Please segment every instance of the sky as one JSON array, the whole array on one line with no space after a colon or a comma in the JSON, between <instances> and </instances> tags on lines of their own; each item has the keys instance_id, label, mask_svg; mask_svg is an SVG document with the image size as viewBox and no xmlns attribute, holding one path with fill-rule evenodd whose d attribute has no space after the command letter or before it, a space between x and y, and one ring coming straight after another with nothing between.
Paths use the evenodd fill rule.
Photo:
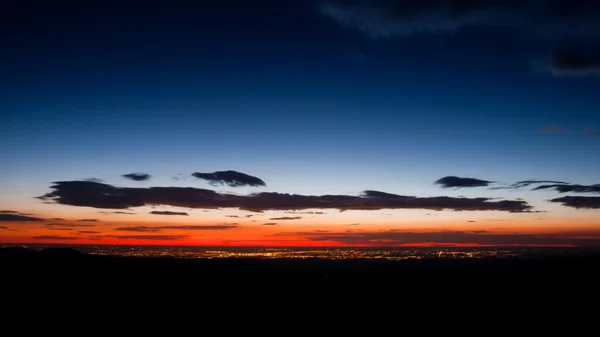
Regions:
<instances>
[{"instance_id":1,"label":"sky","mask_svg":"<svg viewBox=\"0 0 600 337\"><path fill-rule=\"evenodd\" d=\"M0 243L126 244L240 246L600 246L600 4L596 1L498 1L275 0L169 1L8 1L0 3L0 210Z\"/></svg>"}]
</instances>

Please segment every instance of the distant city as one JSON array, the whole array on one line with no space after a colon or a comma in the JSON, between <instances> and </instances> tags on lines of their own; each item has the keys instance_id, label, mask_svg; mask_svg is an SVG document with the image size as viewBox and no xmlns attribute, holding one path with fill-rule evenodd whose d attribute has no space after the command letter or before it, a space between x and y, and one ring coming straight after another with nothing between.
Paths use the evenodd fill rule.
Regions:
<instances>
[{"instance_id":1,"label":"distant city","mask_svg":"<svg viewBox=\"0 0 600 337\"><path fill-rule=\"evenodd\" d=\"M434 258L453 259L508 258L523 257L533 258L537 257L581 255L597 253L599 250L593 250L569 247L455 247L441 248L437 247L383 248L351 248L277 247L218 247L140 246L86 245L51 245L35 244L20 246L35 250L53 247L70 247L91 255L108 255L132 257L154 257L200 259L246 258L263 259L315 259L338 260L363 259L379 259L395 261L414 259L430 259ZM2 248L11 247L16 245L3 245Z\"/></svg>"}]
</instances>

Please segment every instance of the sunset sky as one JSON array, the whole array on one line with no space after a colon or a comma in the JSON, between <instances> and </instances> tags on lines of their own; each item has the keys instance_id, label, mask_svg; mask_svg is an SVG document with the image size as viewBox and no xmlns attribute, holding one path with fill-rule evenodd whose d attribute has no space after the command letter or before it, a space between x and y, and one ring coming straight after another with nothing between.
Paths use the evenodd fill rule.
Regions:
<instances>
[{"instance_id":1,"label":"sunset sky","mask_svg":"<svg viewBox=\"0 0 600 337\"><path fill-rule=\"evenodd\" d=\"M547 245L600 246L600 33L600 2L563 0L402 1L240 0L206 1L59 1L4 1L0 6L0 243L304 246L358 246Z\"/></svg>"}]
</instances>

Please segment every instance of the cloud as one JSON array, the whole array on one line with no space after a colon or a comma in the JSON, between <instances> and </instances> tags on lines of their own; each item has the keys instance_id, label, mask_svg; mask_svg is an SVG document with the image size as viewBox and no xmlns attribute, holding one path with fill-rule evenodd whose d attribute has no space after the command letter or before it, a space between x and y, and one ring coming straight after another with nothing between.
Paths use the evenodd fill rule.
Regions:
<instances>
[{"instance_id":1,"label":"cloud","mask_svg":"<svg viewBox=\"0 0 600 337\"><path fill-rule=\"evenodd\" d=\"M235 215L226 215L225 217L235 218L239 218L239 216Z\"/></svg>"},{"instance_id":2,"label":"cloud","mask_svg":"<svg viewBox=\"0 0 600 337\"><path fill-rule=\"evenodd\" d=\"M346 245L391 246L410 244L437 245L463 245L467 244L476 245L541 245L554 246L561 245L594 246L600 245L600 239L597 233L570 235L560 233L544 234L496 234L483 231L473 231L469 232L461 231L412 232L408 231L382 231L380 232L340 232L324 234L313 232L282 233L286 235L301 236L312 241L331 241Z\"/></svg>"},{"instance_id":3,"label":"cloud","mask_svg":"<svg viewBox=\"0 0 600 337\"><path fill-rule=\"evenodd\" d=\"M102 233L98 231L82 230L81 231L77 231L78 234L97 234Z\"/></svg>"},{"instance_id":4,"label":"cloud","mask_svg":"<svg viewBox=\"0 0 600 337\"><path fill-rule=\"evenodd\" d=\"M95 182L102 183L105 182L101 179L96 178L92 177L91 178L83 179L86 181Z\"/></svg>"},{"instance_id":5,"label":"cloud","mask_svg":"<svg viewBox=\"0 0 600 337\"><path fill-rule=\"evenodd\" d=\"M119 231L144 232L158 232L162 230L189 230L193 231L210 230L224 230L237 228L239 226L236 224L229 224L225 225L189 225L167 226L157 226L153 227L143 226L119 227L113 229Z\"/></svg>"},{"instance_id":6,"label":"cloud","mask_svg":"<svg viewBox=\"0 0 600 337\"><path fill-rule=\"evenodd\" d=\"M130 215L134 215L138 213L133 212L126 212L120 211L108 212L102 211L98 213L109 215L112 214L119 214Z\"/></svg>"},{"instance_id":7,"label":"cloud","mask_svg":"<svg viewBox=\"0 0 600 337\"><path fill-rule=\"evenodd\" d=\"M549 200L550 202L559 203L565 206L574 208L579 209L600 209L600 197L575 196L564 196L566 197L557 198Z\"/></svg>"},{"instance_id":8,"label":"cloud","mask_svg":"<svg viewBox=\"0 0 600 337\"><path fill-rule=\"evenodd\" d=\"M259 178L235 171L229 170L227 171L217 171L213 173L202 173L196 172L191 175L197 178L206 180L213 186L222 185L226 185L230 187L253 186L253 187L266 186L265 182Z\"/></svg>"},{"instance_id":9,"label":"cloud","mask_svg":"<svg viewBox=\"0 0 600 337\"><path fill-rule=\"evenodd\" d=\"M358 196L346 195L302 195L270 192L256 193L245 196L219 193L212 190L185 187L162 187L138 188L116 187L106 184L82 181L59 181L50 186L53 191L37 198L53 203L74 206L121 209L144 206L161 205L178 207L211 209L220 208L237 208L250 211L321 209L356 210L411 209L470 211L489 211L528 212L532 208L525 200L495 200L491 198L433 197L425 197L405 196L369 190Z\"/></svg>"},{"instance_id":10,"label":"cloud","mask_svg":"<svg viewBox=\"0 0 600 337\"><path fill-rule=\"evenodd\" d=\"M261 225L269 226L273 226L278 224L274 222L269 222L268 223L264 223Z\"/></svg>"},{"instance_id":11,"label":"cloud","mask_svg":"<svg viewBox=\"0 0 600 337\"><path fill-rule=\"evenodd\" d=\"M0 213L18 214L20 214L20 212L9 210L1 210Z\"/></svg>"},{"instance_id":12,"label":"cloud","mask_svg":"<svg viewBox=\"0 0 600 337\"><path fill-rule=\"evenodd\" d=\"M33 239L40 240L73 240L77 238L75 237L68 236L52 235L42 235L40 236L34 236Z\"/></svg>"},{"instance_id":13,"label":"cloud","mask_svg":"<svg viewBox=\"0 0 600 337\"><path fill-rule=\"evenodd\" d=\"M564 53L552 53L549 63L552 71L555 75L564 76L579 76L600 75L600 53L596 52L596 54L591 54L583 50L578 51L570 50Z\"/></svg>"},{"instance_id":14,"label":"cloud","mask_svg":"<svg viewBox=\"0 0 600 337\"><path fill-rule=\"evenodd\" d=\"M152 177L148 174L144 173L129 173L131 174L127 174L121 175L125 178L135 181L145 181L150 179Z\"/></svg>"},{"instance_id":15,"label":"cloud","mask_svg":"<svg viewBox=\"0 0 600 337\"><path fill-rule=\"evenodd\" d=\"M465 178L453 176L448 176L441 178L434 182L434 184L441 185L442 188L456 188L477 187L482 187L487 186L492 183L492 181L482 180L474 178Z\"/></svg>"},{"instance_id":16,"label":"cloud","mask_svg":"<svg viewBox=\"0 0 600 337\"><path fill-rule=\"evenodd\" d=\"M43 221L43 219L35 217L28 216L20 214L6 213L0 213L0 222L18 222L28 222L39 221Z\"/></svg>"},{"instance_id":17,"label":"cloud","mask_svg":"<svg viewBox=\"0 0 600 337\"><path fill-rule=\"evenodd\" d=\"M508 35L516 33L527 40L536 42L528 45L541 45L548 50L550 57L543 62L552 73L559 75L588 75L600 73L600 22L600 3L595 1L551 0L542 1L528 0L517 1L497 0L479 0L475 1L459 0L406 0L400 1L378 0L323 0L317 7L318 12L336 22L343 27L357 30L374 39L392 38L396 37L403 38L426 35L457 34L469 29L475 30L480 34L502 32Z\"/></svg>"},{"instance_id":18,"label":"cloud","mask_svg":"<svg viewBox=\"0 0 600 337\"><path fill-rule=\"evenodd\" d=\"M127 240L152 240L163 241L161 240L170 241L174 241L189 238L189 236L185 235L107 235L102 237L113 238Z\"/></svg>"},{"instance_id":19,"label":"cloud","mask_svg":"<svg viewBox=\"0 0 600 337\"><path fill-rule=\"evenodd\" d=\"M540 180L532 179L530 180L525 180L517 182L508 186L500 187L494 187L491 189L516 189L531 186L529 185L544 184L569 184L568 182L549 180Z\"/></svg>"},{"instance_id":20,"label":"cloud","mask_svg":"<svg viewBox=\"0 0 600 337\"><path fill-rule=\"evenodd\" d=\"M61 221L66 219L60 218L52 218L48 220L57 221Z\"/></svg>"},{"instance_id":21,"label":"cloud","mask_svg":"<svg viewBox=\"0 0 600 337\"><path fill-rule=\"evenodd\" d=\"M138 232L158 232L162 229L144 226L131 226L129 227L120 227L114 228L114 230L119 231Z\"/></svg>"},{"instance_id":22,"label":"cloud","mask_svg":"<svg viewBox=\"0 0 600 337\"><path fill-rule=\"evenodd\" d=\"M541 132L546 133L558 133L563 131L562 128L561 128L556 125L544 125L540 130Z\"/></svg>"},{"instance_id":23,"label":"cloud","mask_svg":"<svg viewBox=\"0 0 600 337\"><path fill-rule=\"evenodd\" d=\"M575 193L600 193L600 184L589 185L565 184L554 184L550 185L542 185L537 187L532 190L554 189L560 193L574 192Z\"/></svg>"},{"instance_id":24,"label":"cloud","mask_svg":"<svg viewBox=\"0 0 600 337\"><path fill-rule=\"evenodd\" d=\"M76 221L87 222L96 222L99 220L95 219L80 219Z\"/></svg>"},{"instance_id":25,"label":"cloud","mask_svg":"<svg viewBox=\"0 0 600 337\"><path fill-rule=\"evenodd\" d=\"M52 223L48 223L44 225L48 227L58 226L61 227L95 227L95 225L93 224L68 224Z\"/></svg>"},{"instance_id":26,"label":"cloud","mask_svg":"<svg viewBox=\"0 0 600 337\"><path fill-rule=\"evenodd\" d=\"M589 135L596 136L600 136L600 131L595 129L589 128L588 128L584 131Z\"/></svg>"},{"instance_id":27,"label":"cloud","mask_svg":"<svg viewBox=\"0 0 600 337\"><path fill-rule=\"evenodd\" d=\"M188 216L189 214L185 212L181 212L165 211L151 211L150 214L159 215L175 215L184 216Z\"/></svg>"},{"instance_id":28,"label":"cloud","mask_svg":"<svg viewBox=\"0 0 600 337\"><path fill-rule=\"evenodd\" d=\"M268 220L293 220L302 219L302 217L298 216L296 217L279 217L271 218Z\"/></svg>"},{"instance_id":29,"label":"cloud","mask_svg":"<svg viewBox=\"0 0 600 337\"><path fill-rule=\"evenodd\" d=\"M49 227L48 230L54 230L67 231L74 230L73 228L67 227Z\"/></svg>"},{"instance_id":30,"label":"cloud","mask_svg":"<svg viewBox=\"0 0 600 337\"><path fill-rule=\"evenodd\" d=\"M303 212L297 211L286 211L283 213L290 214L310 214L319 215L326 214L326 212L318 211L307 211Z\"/></svg>"}]
</instances>

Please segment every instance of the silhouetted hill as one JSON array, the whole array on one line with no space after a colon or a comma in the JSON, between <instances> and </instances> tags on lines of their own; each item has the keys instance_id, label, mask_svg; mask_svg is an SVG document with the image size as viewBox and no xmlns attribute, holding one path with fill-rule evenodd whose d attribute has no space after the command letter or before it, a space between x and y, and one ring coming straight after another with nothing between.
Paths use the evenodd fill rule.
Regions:
<instances>
[{"instance_id":1,"label":"silhouetted hill","mask_svg":"<svg viewBox=\"0 0 600 337\"><path fill-rule=\"evenodd\" d=\"M39 251L38 255L45 257L60 259L84 258L86 255L78 250L71 248L65 248L61 247L59 248L45 248Z\"/></svg>"}]
</instances>

